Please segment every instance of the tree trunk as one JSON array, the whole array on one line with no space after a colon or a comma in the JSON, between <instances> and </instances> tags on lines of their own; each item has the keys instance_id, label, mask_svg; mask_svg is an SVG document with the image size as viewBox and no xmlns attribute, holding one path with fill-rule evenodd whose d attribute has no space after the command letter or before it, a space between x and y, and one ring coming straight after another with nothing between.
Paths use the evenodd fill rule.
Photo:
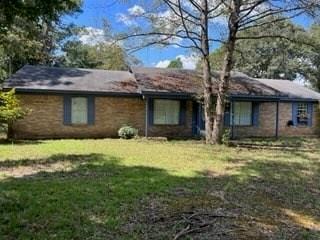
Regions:
<instances>
[{"instance_id":1,"label":"tree trunk","mask_svg":"<svg viewBox=\"0 0 320 240\"><path fill-rule=\"evenodd\" d=\"M230 79L231 71L233 67L233 54L235 49L236 37L239 27L238 22L240 10L241 2L240 0L233 0L232 12L229 21L229 34L228 39L226 45L226 51L222 68L222 71L220 75L219 84L216 103L216 111L213 126L212 139L214 143L218 144L222 144L222 138L224 126L224 121L225 101L227 92L229 88L229 83Z\"/></svg>"},{"instance_id":2,"label":"tree trunk","mask_svg":"<svg viewBox=\"0 0 320 240\"><path fill-rule=\"evenodd\" d=\"M7 140L10 140L14 138L14 134L13 125L10 123L8 123L7 136Z\"/></svg>"},{"instance_id":3,"label":"tree trunk","mask_svg":"<svg viewBox=\"0 0 320 240\"><path fill-rule=\"evenodd\" d=\"M206 144L212 144L213 142L212 138L213 122L213 98L211 74L211 70L209 58L209 51L208 28L208 5L207 0L202 0L202 8L203 10L201 14L201 25L202 29L201 34L201 38L202 60L202 68L204 88L204 106L205 120L205 124Z\"/></svg>"}]
</instances>

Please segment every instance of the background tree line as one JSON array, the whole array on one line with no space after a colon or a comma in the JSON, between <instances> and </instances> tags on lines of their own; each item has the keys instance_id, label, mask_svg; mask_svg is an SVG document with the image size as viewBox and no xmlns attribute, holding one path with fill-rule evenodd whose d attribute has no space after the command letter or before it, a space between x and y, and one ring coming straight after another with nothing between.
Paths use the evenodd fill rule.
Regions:
<instances>
[{"instance_id":1,"label":"background tree line","mask_svg":"<svg viewBox=\"0 0 320 240\"><path fill-rule=\"evenodd\" d=\"M284 21L276 24L271 28L266 29L263 27L252 29L245 32L244 35L258 35L262 31L267 34L271 35L275 35L282 31L283 36L288 36L295 41L284 38L263 38L259 40L253 39L248 39L237 42L234 57L234 70L242 72L252 77L259 78L282 79L293 80L300 79L304 81L316 90L320 92L320 25L315 23L308 29L303 28L290 21ZM210 53L210 62L212 70L220 72L225 53L225 47L222 45ZM197 69L201 70L201 60L197 64Z\"/></svg>"},{"instance_id":2,"label":"background tree line","mask_svg":"<svg viewBox=\"0 0 320 240\"><path fill-rule=\"evenodd\" d=\"M53 66L71 67L94 68L117 70L123 70L127 69L129 63L138 63L137 59L128 56L119 45L109 44L107 40L96 44L85 44L79 40L79 36L86 33L86 28L72 24L65 24L62 20L64 16L75 14L81 12L82 0L70 0L62 1L48 0L44 1L40 0L16 1L5 0L0 2L0 83L6 78L26 64L39 64Z\"/></svg>"}]
</instances>

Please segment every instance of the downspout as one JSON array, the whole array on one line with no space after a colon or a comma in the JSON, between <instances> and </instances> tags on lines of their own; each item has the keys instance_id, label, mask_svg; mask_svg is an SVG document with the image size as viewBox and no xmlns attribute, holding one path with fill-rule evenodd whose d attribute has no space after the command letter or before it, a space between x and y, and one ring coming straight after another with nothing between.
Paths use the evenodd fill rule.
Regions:
<instances>
[{"instance_id":1,"label":"downspout","mask_svg":"<svg viewBox=\"0 0 320 240\"><path fill-rule=\"evenodd\" d=\"M234 106L234 102L235 101L231 100L230 111L231 109L230 113L231 111L231 139L234 139L234 109L233 104Z\"/></svg>"},{"instance_id":2,"label":"downspout","mask_svg":"<svg viewBox=\"0 0 320 240\"><path fill-rule=\"evenodd\" d=\"M276 129L275 136L278 140L279 134L279 99L276 103Z\"/></svg>"},{"instance_id":3,"label":"downspout","mask_svg":"<svg viewBox=\"0 0 320 240\"><path fill-rule=\"evenodd\" d=\"M145 97L144 97L146 102L145 107L145 136L147 139L148 135L148 123L149 115L148 108L149 110L149 106L148 102L149 104L149 99Z\"/></svg>"},{"instance_id":4,"label":"downspout","mask_svg":"<svg viewBox=\"0 0 320 240\"><path fill-rule=\"evenodd\" d=\"M198 107L197 120L198 124L197 125L197 133L200 137L201 135L201 127L202 123L201 120L202 122L202 117L201 115L203 110L201 109L203 108L201 103L198 103Z\"/></svg>"}]
</instances>

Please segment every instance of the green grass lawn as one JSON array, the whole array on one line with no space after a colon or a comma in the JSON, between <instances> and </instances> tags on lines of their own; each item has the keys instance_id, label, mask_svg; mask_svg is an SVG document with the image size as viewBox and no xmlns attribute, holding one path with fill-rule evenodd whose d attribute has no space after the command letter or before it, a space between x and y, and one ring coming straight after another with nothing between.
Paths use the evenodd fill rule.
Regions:
<instances>
[{"instance_id":1,"label":"green grass lawn","mask_svg":"<svg viewBox=\"0 0 320 240\"><path fill-rule=\"evenodd\" d=\"M0 239L175 239L253 239L320 239L320 151L300 152L261 150L251 150L218 146L208 146L196 141L175 141L163 142L140 140L107 140L68 140L21 142L14 144L0 144ZM320 140L312 140L319 145Z\"/></svg>"}]
</instances>

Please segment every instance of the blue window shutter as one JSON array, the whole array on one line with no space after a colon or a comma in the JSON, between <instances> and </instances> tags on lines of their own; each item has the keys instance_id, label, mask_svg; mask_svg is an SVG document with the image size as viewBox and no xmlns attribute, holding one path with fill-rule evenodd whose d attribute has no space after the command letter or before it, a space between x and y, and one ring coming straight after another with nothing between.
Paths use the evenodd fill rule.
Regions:
<instances>
[{"instance_id":1,"label":"blue window shutter","mask_svg":"<svg viewBox=\"0 0 320 240\"><path fill-rule=\"evenodd\" d=\"M71 97L69 96L64 96L63 102L64 108L64 112L63 121L64 125L71 125Z\"/></svg>"},{"instance_id":2,"label":"blue window shutter","mask_svg":"<svg viewBox=\"0 0 320 240\"><path fill-rule=\"evenodd\" d=\"M149 98L147 99L148 103L148 123L149 125L153 125L154 121L154 100L151 98Z\"/></svg>"},{"instance_id":3,"label":"blue window shutter","mask_svg":"<svg viewBox=\"0 0 320 240\"><path fill-rule=\"evenodd\" d=\"M313 116L313 105L312 103L308 103L308 126L311 127L312 127L312 123L313 119L312 120Z\"/></svg>"},{"instance_id":4,"label":"blue window shutter","mask_svg":"<svg viewBox=\"0 0 320 240\"><path fill-rule=\"evenodd\" d=\"M197 122L198 118L197 120L198 114L198 103L196 102L192 102L192 134L195 135L197 134L197 126L198 126Z\"/></svg>"},{"instance_id":5,"label":"blue window shutter","mask_svg":"<svg viewBox=\"0 0 320 240\"><path fill-rule=\"evenodd\" d=\"M294 102L293 104L292 102L292 120L293 126L297 126L297 116L298 108L298 104Z\"/></svg>"},{"instance_id":6,"label":"blue window shutter","mask_svg":"<svg viewBox=\"0 0 320 240\"><path fill-rule=\"evenodd\" d=\"M225 127L229 127L230 125L230 120L231 122L230 116L231 116L230 112L225 112L224 115L224 125Z\"/></svg>"},{"instance_id":7,"label":"blue window shutter","mask_svg":"<svg viewBox=\"0 0 320 240\"><path fill-rule=\"evenodd\" d=\"M180 108L179 123L181 125L185 125L186 121L186 100L181 100L180 103Z\"/></svg>"},{"instance_id":8,"label":"blue window shutter","mask_svg":"<svg viewBox=\"0 0 320 240\"><path fill-rule=\"evenodd\" d=\"M88 102L88 125L94 125L95 123L95 100L94 96L90 96L87 98Z\"/></svg>"},{"instance_id":9,"label":"blue window shutter","mask_svg":"<svg viewBox=\"0 0 320 240\"><path fill-rule=\"evenodd\" d=\"M256 127L260 126L259 125L259 104L260 106L259 102L253 102L252 105L252 125Z\"/></svg>"},{"instance_id":10,"label":"blue window shutter","mask_svg":"<svg viewBox=\"0 0 320 240\"><path fill-rule=\"evenodd\" d=\"M205 130L205 121L204 114L205 116L204 110L205 112L204 107L204 105L203 104L199 104L199 122L200 130Z\"/></svg>"}]
</instances>

